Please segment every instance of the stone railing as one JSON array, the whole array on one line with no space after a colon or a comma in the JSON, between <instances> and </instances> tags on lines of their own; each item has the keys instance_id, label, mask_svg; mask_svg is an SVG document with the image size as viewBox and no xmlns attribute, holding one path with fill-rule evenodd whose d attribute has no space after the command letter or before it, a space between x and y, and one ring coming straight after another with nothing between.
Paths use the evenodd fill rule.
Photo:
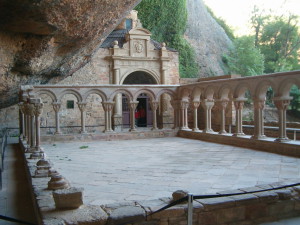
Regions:
<instances>
[{"instance_id":1,"label":"stone railing","mask_svg":"<svg viewBox=\"0 0 300 225\"><path fill-rule=\"evenodd\" d=\"M181 130L187 130L188 120L187 111L190 106L194 112L193 125L193 130L198 131L198 125L197 110L200 105L203 107L204 111L204 118L203 118L205 126L203 133L212 133L213 131L211 127L212 115L211 111L214 106L217 106L221 119L219 133L222 134L226 133L225 128L225 111L228 104L229 103L233 102L236 113L236 130L233 136L243 136L242 117L242 112L244 103L247 99L245 97L245 93L249 90L254 107L254 133L252 137L254 139L265 139L263 111L265 105L266 93L268 88L272 88L274 94L273 101L278 111L279 119L278 123L279 129L279 133L276 141L281 142L289 141L286 134L286 111L290 103L291 98L289 94L292 85L296 85L300 88L300 71L292 71L294 72L278 73L258 76L238 78L228 79L221 79L209 81L205 81L197 83L179 86L177 94L178 104L180 105L179 118L179 122Z\"/></svg>"}]
</instances>

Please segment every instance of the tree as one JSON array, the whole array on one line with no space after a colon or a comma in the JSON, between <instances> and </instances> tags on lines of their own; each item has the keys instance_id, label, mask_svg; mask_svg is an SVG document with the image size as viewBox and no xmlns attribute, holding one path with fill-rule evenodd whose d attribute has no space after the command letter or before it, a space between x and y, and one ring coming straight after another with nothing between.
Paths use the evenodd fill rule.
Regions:
<instances>
[{"instance_id":1,"label":"tree","mask_svg":"<svg viewBox=\"0 0 300 225\"><path fill-rule=\"evenodd\" d=\"M265 72L268 73L286 71L296 70L300 68L298 61L300 45L300 36L298 30L298 17L290 14L288 18L280 17L275 17L274 20L265 25L263 28L259 42L259 47L261 51L265 56L266 63L265 67Z\"/></svg>"},{"instance_id":2,"label":"tree","mask_svg":"<svg viewBox=\"0 0 300 225\"><path fill-rule=\"evenodd\" d=\"M240 74L243 76L251 76L261 74L263 74L264 68L264 58L259 49L255 47L255 40L253 36L241 36L243 37L236 38L234 41L234 46L229 52L229 54L224 56L224 59L227 63L231 73L235 73Z\"/></svg>"}]
</instances>

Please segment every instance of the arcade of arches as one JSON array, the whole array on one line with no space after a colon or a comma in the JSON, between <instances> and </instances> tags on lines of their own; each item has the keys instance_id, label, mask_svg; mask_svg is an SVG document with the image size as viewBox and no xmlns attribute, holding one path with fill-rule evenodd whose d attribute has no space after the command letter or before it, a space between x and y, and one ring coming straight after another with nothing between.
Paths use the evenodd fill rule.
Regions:
<instances>
[{"instance_id":1,"label":"arcade of arches","mask_svg":"<svg viewBox=\"0 0 300 225\"><path fill-rule=\"evenodd\" d=\"M152 113L152 119L147 122L148 129L157 130L158 128L157 112L159 107L164 108L160 101L163 95L169 96L171 110L167 107L167 111L172 111L172 128L202 133L210 133L228 136L228 124L226 122L226 109L231 102L234 106L236 118L235 128L232 136L244 136L242 113L244 104L246 100L245 95L246 91L250 92L253 101L254 127L252 135L252 140L260 140L266 138L264 126L264 120L263 113L265 104L266 94L269 87L273 88L274 94L273 101L278 111L279 118L277 138L273 141L280 142L285 142L289 141L286 131L286 112L292 98L289 93L292 86L295 85L300 86L300 77L299 71L292 72L272 74L253 77L237 78L208 81L185 85L114 85L92 86L52 86L48 85L28 86L24 86L21 91L22 101L20 105L21 114L22 134L24 138L28 141L30 147L38 149L40 144L40 122L42 117L51 113L55 121L54 131L52 135L59 135L67 130L62 131L61 122L61 116L60 112L64 106L76 109L78 125L82 134L88 133L87 128L86 120L91 114L87 116L86 112L89 104L93 104L97 101L98 106L94 108L96 114L100 115L103 111L103 132L115 132L116 130L112 122L115 103L114 98L120 94L126 97L127 101L129 118L129 132L138 132L139 130L136 125L135 120L135 113L139 104L145 104L143 99L146 95L150 110L147 107L147 114ZM217 110L219 118L216 133L212 127L212 122L214 119L212 112L213 106ZM73 96L76 103L63 105L62 100L68 95ZM202 117L198 112L201 107L204 112ZM204 124L203 130L199 130L199 124ZM54 109L45 111L46 105ZM162 129L165 129L164 123L163 123ZM48 96L44 99L42 96Z\"/></svg>"}]
</instances>

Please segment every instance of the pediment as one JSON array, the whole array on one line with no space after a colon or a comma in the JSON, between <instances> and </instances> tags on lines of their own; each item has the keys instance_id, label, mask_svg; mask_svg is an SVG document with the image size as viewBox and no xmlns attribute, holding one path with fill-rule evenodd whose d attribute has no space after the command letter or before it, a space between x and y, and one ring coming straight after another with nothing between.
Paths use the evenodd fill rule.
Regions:
<instances>
[{"instance_id":1,"label":"pediment","mask_svg":"<svg viewBox=\"0 0 300 225\"><path fill-rule=\"evenodd\" d=\"M151 34L149 30L142 28L137 28L133 29L128 32L130 36L131 35L145 35L150 36Z\"/></svg>"}]
</instances>

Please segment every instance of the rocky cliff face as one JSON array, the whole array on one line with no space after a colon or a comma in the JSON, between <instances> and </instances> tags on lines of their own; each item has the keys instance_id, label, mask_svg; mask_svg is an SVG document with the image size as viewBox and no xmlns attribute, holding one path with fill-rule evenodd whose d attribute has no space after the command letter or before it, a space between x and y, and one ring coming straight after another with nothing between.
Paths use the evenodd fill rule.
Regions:
<instances>
[{"instance_id":1,"label":"rocky cliff face","mask_svg":"<svg viewBox=\"0 0 300 225\"><path fill-rule=\"evenodd\" d=\"M18 102L18 94L19 86L23 84L41 84L50 82L55 83L74 73L88 62L93 54L99 47L104 38L112 31L122 18L126 16L130 10L134 8L141 0L126 0L122 1L114 0L95 0L91 1L63 0L58 1L54 0L2 0L0 4L0 109L9 106Z\"/></svg>"},{"instance_id":2,"label":"rocky cliff face","mask_svg":"<svg viewBox=\"0 0 300 225\"><path fill-rule=\"evenodd\" d=\"M226 34L223 29L211 16L208 12L202 0L187 0L188 20L188 26L186 32L186 38L192 45L195 49L197 57L198 62L200 67L200 77L206 77L210 76L223 75L227 73L226 67L222 61L222 55L227 52L232 43Z\"/></svg>"}]
</instances>

